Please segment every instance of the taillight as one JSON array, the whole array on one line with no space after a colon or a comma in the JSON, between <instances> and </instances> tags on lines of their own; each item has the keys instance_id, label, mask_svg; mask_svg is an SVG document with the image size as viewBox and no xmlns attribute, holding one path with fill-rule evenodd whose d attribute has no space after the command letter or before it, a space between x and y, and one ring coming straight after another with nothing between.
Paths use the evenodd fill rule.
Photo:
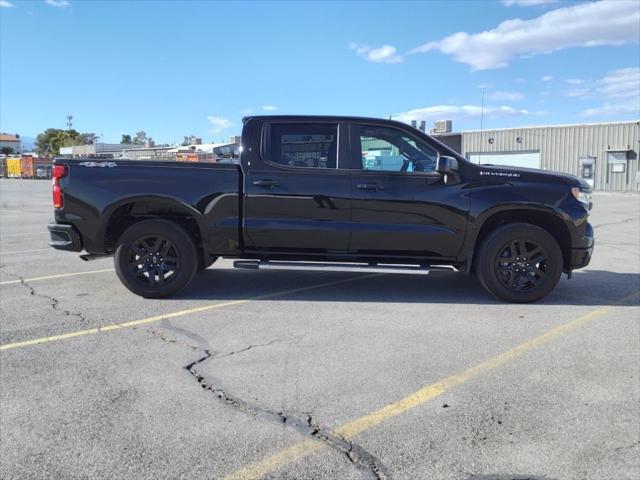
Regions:
<instances>
[{"instance_id":1,"label":"taillight","mask_svg":"<svg viewBox=\"0 0 640 480\"><path fill-rule=\"evenodd\" d=\"M62 189L59 184L59 180L67 175L67 167L64 165L54 165L52 169L53 198L53 203L55 208L63 208L63 193Z\"/></svg>"}]
</instances>

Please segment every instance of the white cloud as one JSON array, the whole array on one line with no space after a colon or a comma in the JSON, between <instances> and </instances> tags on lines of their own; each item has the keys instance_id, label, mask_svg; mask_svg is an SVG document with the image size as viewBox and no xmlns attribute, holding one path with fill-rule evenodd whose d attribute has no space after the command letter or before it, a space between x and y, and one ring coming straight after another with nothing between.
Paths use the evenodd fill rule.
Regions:
<instances>
[{"instance_id":1,"label":"white cloud","mask_svg":"<svg viewBox=\"0 0 640 480\"><path fill-rule=\"evenodd\" d=\"M0 0L0 8L10 8L15 6L7 0Z\"/></svg>"},{"instance_id":2,"label":"white cloud","mask_svg":"<svg viewBox=\"0 0 640 480\"><path fill-rule=\"evenodd\" d=\"M640 68L634 67L615 70L608 72L605 77L598 82L598 92L603 95L609 98L630 98L640 96Z\"/></svg>"},{"instance_id":3,"label":"white cloud","mask_svg":"<svg viewBox=\"0 0 640 480\"><path fill-rule=\"evenodd\" d=\"M566 80L566 82L573 85L581 85L568 91L565 95L569 97L612 99L620 99L631 98L640 96L640 68L632 67L608 71L604 77L596 81L587 82L586 80L578 82Z\"/></svg>"},{"instance_id":4,"label":"white cloud","mask_svg":"<svg viewBox=\"0 0 640 480\"><path fill-rule=\"evenodd\" d=\"M393 119L408 123L414 120L427 120L454 119L463 119L480 117L483 110L481 106L475 105L437 105L429 107L413 109L406 112L398 113L392 116ZM540 115L547 113L542 111L534 112L524 109L518 109L508 106L484 106L484 115L488 117L510 117Z\"/></svg>"},{"instance_id":5,"label":"white cloud","mask_svg":"<svg viewBox=\"0 0 640 480\"><path fill-rule=\"evenodd\" d=\"M248 115L252 113L253 113L253 109L247 108L249 109L242 109L237 112L241 114L244 115Z\"/></svg>"},{"instance_id":6,"label":"white cloud","mask_svg":"<svg viewBox=\"0 0 640 480\"><path fill-rule=\"evenodd\" d=\"M574 78L570 78L572 79L567 79L564 81L568 84L573 85L580 85L586 83L586 80L582 79Z\"/></svg>"},{"instance_id":7,"label":"white cloud","mask_svg":"<svg viewBox=\"0 0 640 480\"><path fill-rule=\"evenodd\" d=\"M262 108L265 111L273 111L277 110L277 107L273 105L263 105Z\"/></svg>"},{"instance_id":8,"label":"white cloud","mask_svg":"<svg viewBox=\"0 0 640 480\"><path fill-rule=\"evenodd\" d=\"M435 50L447 55L453 56L456 61L467 64L474 70L485 70L506 67L512 59L557 51L572 47L588 47L604 45L619 45L638 42L640 37L640 11L637 0L625 0L611 1L603 0L596 2L591 2L554 9L540 16L526 20L516 18L504 21L493 29L477 33L458 32L437 41L429 42L414 49L409 53L427 53Z\"/></svg>"},{"instance_id":9,"label":"white cloud","mask_svg":"<svg viewBox=\"0 0 640 480\"><path fill-rule=\"evenodd\" d=\"M516 83L526 83L526 79L522 77L517 77L515 80Z\"/></svg>"},{"instance_id":10,"label":"white cloud","mask_svg":"<svg viewBox=\"0 0 640 480\"><path fill-rule=\"evenodd\" d=\"M522 6L520 7L535 6L555 3L559 0L501 0L502 4L508 7L513 6Z\"/></svg>"},{"instance_id":11,"label":"white cloud","mask_svg":"<svg viewBox=\"0 0 640 480\"><path fill-rule=\"evenodd\" d=\"M590 88L575 88L570 90L566 93L567 98L568 97L579 98L583 98L587 96L590 92Z\"/></svg>"},{"instance_id":12,"label":"white cloud","mask_svg":"<svg viewBox=\"0 0 640 480\"><path fill-rule=\"evenodd\" d=\"M525 95L520 92L496 91L497 92L492 92L487 95L487 98L491 100L504 101L515 101L522 100Z\"/></svg>"},{"instance_id":13,"label":"white cloud","mask_svg":"<svg viewBox=\"0 0 640 480\"><path fill-rule=\"evenodd\" d=\"M605 99L605 102L599 107L584 110L580 115L588 117L623 116L633 115L640 118L640 68L633 67L608 71L605 76L584 90L587 90L581 96L584 98L597 98ZM571 91L567 95L571 96Z\"/></svg>"},{"instance_id":14,"label":"white cloud","mask_svg":"<svg viewBox=\"0 0 640 480\"><path fill-rule=\"evenodd\" d=\"M390 45L384 45L380 47L372 47L355 43L350 43L349 48L356 51L357 55L372 63L388 63L386 64L400 63L404 61L403 55L397 55L397 49Z\"/></svg>"},{"instance_id":15,"label":"white cloud","mask_svg":"<svg viewBox=\"0 0 640 480\"><path fill-rule=\"evenodd\" d=\"M235 125L230 121L222 117L216 116L208 116L207 119L211 125L215 128L213 129L213 133L220 133L225 129Z\"/></svg>"},{"instance_id":16,"label":"white cloud","mask_svg":"<svg viewBox=\"0 0 640 480\"><path fill-rule=\"evenodd\" d=\"M477 88L482 89L487 89L493 87L493 85L491 84L486 83L482 83L477 85Z\"/></svg>"},{"instance_id":17,"label":"white cloud","mask_svg":"<svg viewBox=\"0 0 640 480\"><path fill-rule=\"evenodd\" d=\"M614 104L606 101L602 106L585 110L580 115L584 117L599 117L622 116L627 116L631 115L636 116L640 116L640 102L632 102L621 104Z\"/></svg>"},{"instance_id":18,"label":"white cloud","mask_svg":"<svg viewBox=\"0 0 640 480\"><path fill-rule=\"evenodd\" d=\"M70 2L67 0L46 0L47 4L53 7L60 8L65 8L69 6Z\"/></svg>"},{"instance_id":19,"label":"white cloud","mask_svg":"<svg viewBox=\"0 0 640 480\"><path fill-rule=\"evenodd\" d=\"M542 96L547 96L551 95L551 92L549 91L543 91L539 93Z\"/></svg>"},{"instance_id":20,"label":"white cloud","mask_svg":"<svg viewBox=\"0 0 640 480\"><path fill-rule=\"evenodd\" d=\"M541 77L541 81L546 82L553 80L553 77L548 75L544 75L546 76Z\"/></svg>"}]
</instances>

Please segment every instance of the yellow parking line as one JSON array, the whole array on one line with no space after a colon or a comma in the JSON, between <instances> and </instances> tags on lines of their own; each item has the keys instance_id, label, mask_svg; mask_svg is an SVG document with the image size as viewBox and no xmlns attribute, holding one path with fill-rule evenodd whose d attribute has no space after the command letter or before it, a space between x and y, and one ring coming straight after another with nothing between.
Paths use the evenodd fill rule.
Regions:
<instances>
[{"instance_id":1,"label":"yellow parking line","mask_svg":"<svg viewBox=\"0 0 640 480\"><path fill-rule=\"evenodd\" d=\"M0 282L0 286L4 285L19 284L25 282L33 282L47 280L63 278L76 276L110 272L114 271L113 267L109 269L97 270L89 271L60 274L46 276L27 278L23 280L18 280L4 281Z\"/></svg>"},{"instance_id":2,"label":"yellow parking line","mask_svg":"<svg viewBox=\"0 0 640 480\"><path fill-rule=\"evenodd\" d=\"M559 337L587 323L603 316L611 310L607 307L601 307L564 324L547 331L543 334L506 351L484 362L432 384L428 385L405 397L335 428L333 434L349 439L407 411L417 407L453 388L498 367ZM308 439L278 452L270 457L227 475L223 480L243 480L258 479L277 469L294 462L326 446L320 440ZM622 304L640 295L640 290L619 300L616 304Z\"/></svg>"},{"instance_id":3,"label":"yellow parking line","mask_svg":"<svg viewBox=\"0 0 640 480\"><path fill-rule=\"evenodd\" d=\"M199 307L179 311L127 322L114 324L57 335L39 338L0 345L0 351L59 341L72 338L133 327L158 321L226 307L243 304L251 301L271 298L288 294L311 290L344 283L381 275L382 274L370 274L361 276L344 279L281 291L256 296L244 299L206 305Z\"/></svg>"}]
</instances>

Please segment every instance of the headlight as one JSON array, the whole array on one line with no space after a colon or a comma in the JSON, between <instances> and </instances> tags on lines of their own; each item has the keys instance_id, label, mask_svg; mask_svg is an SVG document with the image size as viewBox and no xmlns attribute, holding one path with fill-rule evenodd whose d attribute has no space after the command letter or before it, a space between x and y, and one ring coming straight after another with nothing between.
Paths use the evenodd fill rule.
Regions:
<instances>
[{"instance_id":1,"label":"headlight","mask_svg":"<svg viewBox=\"0 0 640 480\"><path fill-rule=\"evenodd\" d=\"M578 187L572 187L571 191L574 197L580 202L584 204L587 208L591 208L591 194L588 192L583 191Z\"/></svg>"}]
</instances>

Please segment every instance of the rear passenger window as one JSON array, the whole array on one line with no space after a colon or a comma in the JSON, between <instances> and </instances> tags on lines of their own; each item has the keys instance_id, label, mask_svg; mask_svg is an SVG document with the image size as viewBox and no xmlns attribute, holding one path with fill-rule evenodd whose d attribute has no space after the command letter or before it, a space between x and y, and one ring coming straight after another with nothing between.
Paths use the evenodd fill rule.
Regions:
<instances>
[{"instance_id":1,"label":"rear passenger window","mask_svg":"<svg viewBox=\"0 0 640 480\"><path fill-rule=\"evenodd\" d=\"M337 142L338 134L336 124L294 124L278 123L267 125L263 155L266 160L282 165L293 167L332 169L337 168Z\"/></svg>"}]
</instances>

